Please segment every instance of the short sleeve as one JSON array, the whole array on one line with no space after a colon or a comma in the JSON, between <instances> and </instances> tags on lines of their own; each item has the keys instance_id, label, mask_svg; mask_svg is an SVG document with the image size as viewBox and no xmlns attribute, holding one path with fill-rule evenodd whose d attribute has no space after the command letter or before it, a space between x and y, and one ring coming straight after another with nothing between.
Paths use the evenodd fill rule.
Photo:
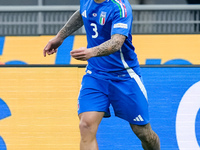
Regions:
<instances>
[{"instance_id":1,"label":"short sleeve","mask_svg":"<svg viewBox=\"0 0 200 150\"><path fill-rule=\"evenodd\" d=\"M113 16L112 22L112 26L111 35L117 34L121 34L126 36L127 38L130 31L131 31L132 23L132 10L127 10L126 6L121 4L122 5L116 5L119 7L115 7L115 10Z\"/></svg>"}]
</instances>

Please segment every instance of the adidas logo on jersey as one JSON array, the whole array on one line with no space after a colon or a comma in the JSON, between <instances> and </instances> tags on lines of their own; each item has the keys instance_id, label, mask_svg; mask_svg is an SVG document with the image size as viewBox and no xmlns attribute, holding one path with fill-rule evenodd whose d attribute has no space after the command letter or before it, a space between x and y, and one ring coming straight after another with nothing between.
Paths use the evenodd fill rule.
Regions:
<instances>
[{"instance_id":1,"label":"adidas logo on jersey","mask_svg":"<svg viewBox=\"0 0 200 150\"><path fill-rule=\"evenodd\" d=\"M87 18L86 10L84 10L82 14L83 17Z\"/></svg>"},{"instance_id":2,"label":"adidas logo on jersey","mask_svg":"<svg viewBox=\"0 0 200 150\"><path fill-rule=\"evenodd\" d=\"M144 119L140 116L142 115L138 115L135 119L132 120L135 121L144 121Z\"/></svg>"}]
</instances>

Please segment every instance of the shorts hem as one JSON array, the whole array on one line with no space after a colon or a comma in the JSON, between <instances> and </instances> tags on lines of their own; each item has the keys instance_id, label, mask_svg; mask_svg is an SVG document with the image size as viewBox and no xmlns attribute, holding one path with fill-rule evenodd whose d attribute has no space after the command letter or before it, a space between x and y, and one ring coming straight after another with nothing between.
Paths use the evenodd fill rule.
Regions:
<instances>
[{"instance_id":1,"label":"shorts hem","mask_svg":"<svg viewBox=\"0 0 200 150\"><path fill-rule=\"evenodd\" d=\"M150 121L146 121L134 122L127 119L125 119L116 115L116 117L120 118L128 122L133 125L145 125L149 123L150 123Z\"/></svg>"},{"instance_id":2,"label":"shorts hem","mask_svg":"<svg viewBox=\"0 0 200 150\"><path fill-rule=\"evenodd\" d=\"M104 116L102 117L107 118L111 117L111 116L108 112L104 111L92 110L87 110L85 111L78 112L78 115L85 112L104 112Z\"/></svg>"}]
</instances>

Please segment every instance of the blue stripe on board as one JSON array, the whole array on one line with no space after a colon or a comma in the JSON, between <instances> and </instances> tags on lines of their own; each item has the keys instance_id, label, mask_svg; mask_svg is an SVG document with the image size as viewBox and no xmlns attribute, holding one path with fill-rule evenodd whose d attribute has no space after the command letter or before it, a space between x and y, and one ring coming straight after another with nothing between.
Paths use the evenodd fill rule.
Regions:
<instances>
[{"instance_id":1,"label":"blue stripe on board","mask_svg":"<svg viewBox=\"0 0 200 150\"><path fill-rule=\"evenodd\" d=\"M4 45L5 37L0 37L0 55L4 54L3 53L3 49Z\"/></svg>"},{"instance_id":2,"label":"blue stripe on board","mask_svg":"<svg viewBox=\"0 0 200 150\"><path fill-rule=\"evenodd\" d=\"M7 104L0 98L0 120L1 120L7 117L11 116L11 112ZM0 150L1 150L1 149L0 148Z\"/></svg>"},{"instance_id":3,"label":"blue stripe on board","mask_svg":"<svg viewBox=\"0 0 200 150\"><path fill-rule=\"evenodd\" d=\"M71 57L70 54L71 49L72 51L74 40L74 36L68 36L70 37L66 38L62 44L58 49L56 57L55 64L70 64Z\"/></svg>"},{"instance_id":4,"label":"blue stripe on board","mask_svg":"<svg viewBox=\"0 0 200 150\"><path fill-rule=\"evenodd\" d=\"M144 64L149 65L160 65L161 63L161 59L146 59L146 63Z\"/></svg>"},{"instance_id":5,"label":"blue stripe on board","mask_svg":"<svg viewBox=\"0 0 200 150\"><path fill-rule=\"evenodd\" d=\"M0 150L7 150L6 145L2 137L0 135Z\"/></svg>"}]
</instances>

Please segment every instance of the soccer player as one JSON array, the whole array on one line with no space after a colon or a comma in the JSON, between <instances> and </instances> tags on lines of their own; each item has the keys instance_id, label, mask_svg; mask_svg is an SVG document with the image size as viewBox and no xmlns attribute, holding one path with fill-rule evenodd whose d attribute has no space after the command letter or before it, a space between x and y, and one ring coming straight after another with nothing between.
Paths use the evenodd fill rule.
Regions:
<instances>
[{"instance_id":1,"label":"soccer player","mask_svg":"<svg viewBox=\"0 0 200 150\"><path fill-rule=\"evenodd\" d=\"M97 129L103 117L109 117L110 115L109 106L112 105L116 116L128 121L133 131L141 141L144 150L160 150L160 145L159 138L155 132L151 128L149 121L148 107L147 94L144 86L141 80L140 68L134 46L132 44L132 37L131 33L132 23L132 9L128 1L129 0L80 0L80 10L76 11L54 38L50 40L44 49L44 56L53 54L53 53L57 52L57 48L62 44L63 40L83 25L84 25L86 31L88 44L87 48L84 47L71 51L71 56L77 60L88 61L86 72L82 80L82 85L78 99L78 103L79 107L78 112L80 122L79 126L81 135L80 148L82 150L98 150L98 146L96 138Z\"/></svg>"}]
</instances>

